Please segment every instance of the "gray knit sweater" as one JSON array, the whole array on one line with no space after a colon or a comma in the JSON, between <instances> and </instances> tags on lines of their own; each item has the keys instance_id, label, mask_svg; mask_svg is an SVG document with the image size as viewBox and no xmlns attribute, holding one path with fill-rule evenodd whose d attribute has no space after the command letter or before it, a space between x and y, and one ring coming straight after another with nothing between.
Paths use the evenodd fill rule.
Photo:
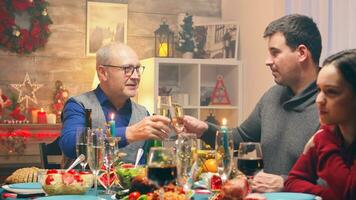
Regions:
<instances>
[{"instance_id":1,"label":"gray knit sweater","mask_svg":"<svg viewBox=\"0 0 356 200\"><path fill-rule=\"evenodd\" d=\"M315 103L317 92L316 84L313 81L303 92L298 95L294 96L291 90L286 87L278 85L274 86L264 94L249 117L238 127L233 130L233 135L234 141L237 146L240 142L245 141L261 142L262 146L264 165L264 172L282 175L287 175L290 170L303 150L305 145L311 136L317 131L319 124L317 109ZM216 126L209 124L209 128L202 138L210 144L213 140L213 134L216 130Z\"/></svg>"}]
</instances>

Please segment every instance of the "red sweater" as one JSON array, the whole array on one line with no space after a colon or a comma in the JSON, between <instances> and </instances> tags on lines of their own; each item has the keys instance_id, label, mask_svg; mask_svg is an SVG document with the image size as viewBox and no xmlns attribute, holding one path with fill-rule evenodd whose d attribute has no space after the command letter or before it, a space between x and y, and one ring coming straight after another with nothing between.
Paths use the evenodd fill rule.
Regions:
<instances>
[{"instance_id":1,"label":"red sweater","mask_svg":"<svg viewBox=\"0 0 356 200\"><path fill-rule=\"evenodd\" d=\"M320 196L325 200L356 200L356 141L350 146L346 148L341 134L334 131L331 126L323 126L317 133L314 138L314 147L310 148L306 154L302 154L291 170L285 183L285 191L296 192L311 193ZM317 185L316 182L320 178L327 182L328 187Z\"/></svg>"}]
</instances>

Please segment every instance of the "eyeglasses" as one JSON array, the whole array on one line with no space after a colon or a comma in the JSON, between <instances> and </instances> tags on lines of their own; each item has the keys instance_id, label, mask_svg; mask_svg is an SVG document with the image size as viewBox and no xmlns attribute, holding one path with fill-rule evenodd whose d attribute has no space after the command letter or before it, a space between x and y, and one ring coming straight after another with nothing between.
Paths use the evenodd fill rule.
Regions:
<instances>
[{"instance_id":1,"label":"eyeglasses","mask_svg":"<svg viewBox=\"0 0 356 200\"><path fill-rule=\"evenodd\" d=\"M140 76L144 71L145 67L140 65L134 66L135 65L122 66L108 65L104 65L102 66L109 67L117 68L124 71L125 76L132 76L135 70Z\"/></svg>"}]
</instances>

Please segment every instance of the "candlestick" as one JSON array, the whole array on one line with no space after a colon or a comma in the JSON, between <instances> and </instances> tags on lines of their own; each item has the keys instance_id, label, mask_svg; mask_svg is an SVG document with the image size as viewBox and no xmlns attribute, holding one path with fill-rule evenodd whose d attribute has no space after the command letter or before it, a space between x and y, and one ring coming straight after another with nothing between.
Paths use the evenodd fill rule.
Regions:
<instances>
[{"instance_id":1,"label":"candlestick","mask_svg":"<svg viewBox=\"0 0 356 200\"><path fill-rule=\"evenodd\" d=\"M160 44L159 51L159 56L162 57L167 57L168 53L168 44L165 42L164 42Z\"/></svg>"},{"instance_id":2,"label":"candlestick","mask_svg":"<svg viewBox=\"0 0 356 200\"><path fill-rule=\"evenodd\" d=\"M33 109L31 112L32 119L32 123L37 123L37 115L40 110L36 109Z\"/></svg>"},{"instance_id":3,"label":"candlestick","mask_svg":"<svg viewBox=\"0 0 356 200\"><path fill-rule=\"evenodd\" d=\"M42 109L44 108L41 108L41 111L38 111L37 116L37 123L42 124L46 124L47 122L46 112Z\"/></svg>"},{"instance_id":4,"label":"candlestick","mask_svg":"<svg viewBox=\"0 0 356 200\"><path fill-rule=\"evenodd\" d=\"M50 124L56 124L56 115L52 113L48 113L50 114L47 114L47 123Z\"/></svg>"},{"instance_id":5,"label":"candlestick","mask_svg":"<svg viewBox=\"0 0 356 200\"><path fill-rule=\"evenodd\" d=\"M116 130L115 121L115 115L113 112L111 115L111 121L110 119L109 124L110 128L111 136L115 136L115 128Z\"/></svg>"},{"instance_id":6,"label":"candlestick","mask_svg":"<svg viewBox=\"0 0 356 200\"><path fill-rule=\"evenodd\" d=\"M229 132L227 124L227 121L224 117L222 120L222 126L220 128L221 134L222 132L222 138L223 136L222 140L224 151L225 154L229 154L229 140L228 142L229 138L228 133Z\"/></svg>"}]
</instances>

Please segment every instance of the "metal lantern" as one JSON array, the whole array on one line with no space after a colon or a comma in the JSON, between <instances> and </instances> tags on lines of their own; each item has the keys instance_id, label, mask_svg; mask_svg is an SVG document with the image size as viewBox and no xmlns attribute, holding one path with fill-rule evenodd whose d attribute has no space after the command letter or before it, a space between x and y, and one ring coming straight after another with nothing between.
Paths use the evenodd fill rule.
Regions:
<instances>
[{"instance_id":1,"label":"metal lantern","mask_svg":"<svg viewBox=\"0 0 356 200\"><path fill-rule=\"evenodd\" d=\"M166 19L162 19L162 22L159 28L154 32L155 34L155 57L173 57L174 35L173 31L170 30L168 24L166 24Z\"/></svg>"}]
</instances>

